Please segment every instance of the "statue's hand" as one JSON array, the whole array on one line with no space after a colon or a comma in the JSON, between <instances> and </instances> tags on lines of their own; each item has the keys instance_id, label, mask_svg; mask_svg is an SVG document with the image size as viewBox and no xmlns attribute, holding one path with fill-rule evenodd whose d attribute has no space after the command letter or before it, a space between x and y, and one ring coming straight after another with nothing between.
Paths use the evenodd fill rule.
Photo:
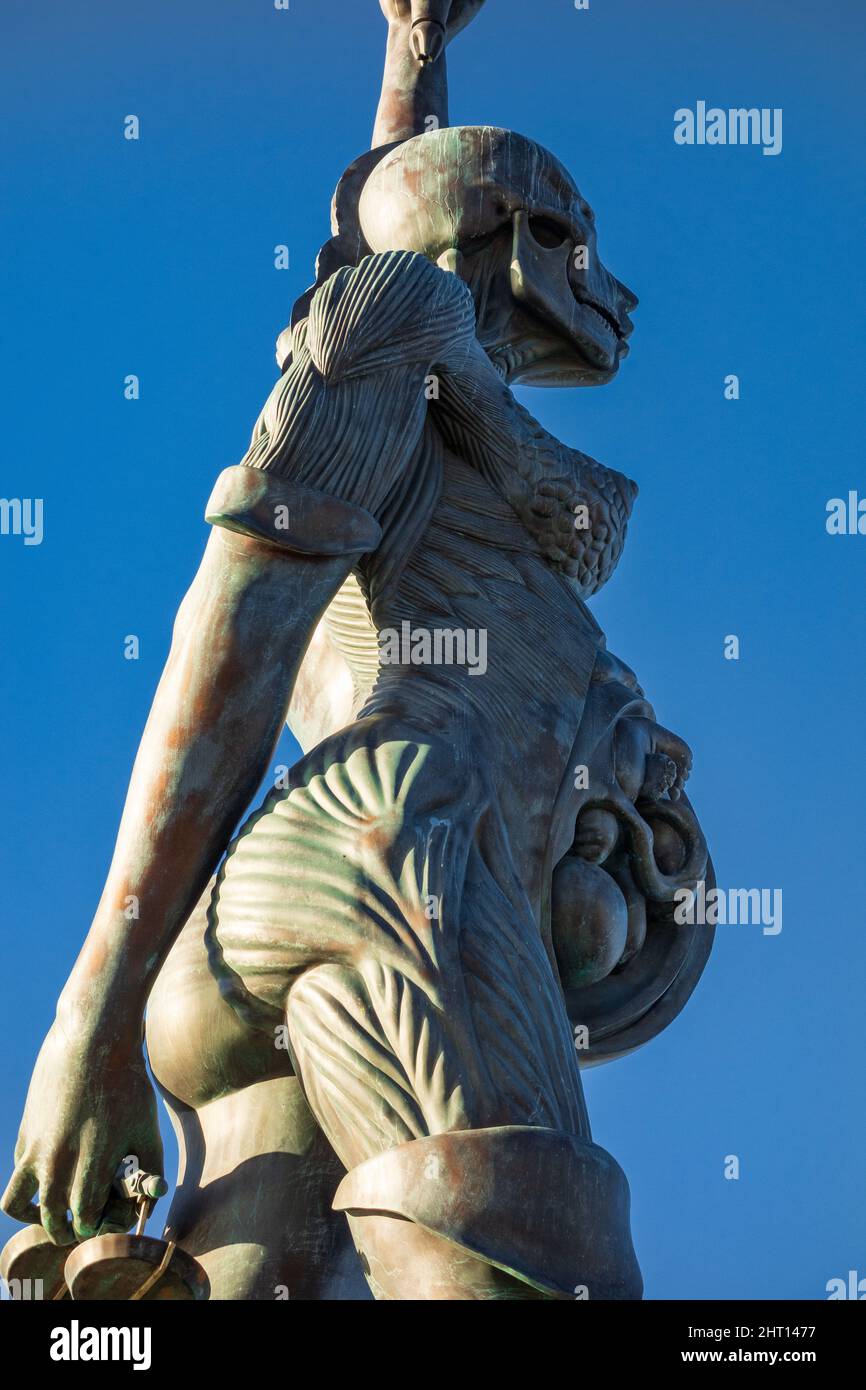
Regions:
<instances>
[{"instance_id":1,"label":"statue's hand","mask_svg":"<svg viewBox=\"0 0 866 1390\"><path fill-rule=\"evenodd\" d=\"M140 1048L106 1043L91 1035L69 1036L56 1021L43 1042L33 1073L15 1151L15 1170L0 1203L3 1211L21 1222L40 1222L55 1244L66 1245L96 1234L105 1215L115 1229L131 1224L131 1210L120 1212L112 1196L112 1182L122 1160L134 1155L140 1167L154 1174L162 1173L162 1146L159 1134L156 1101ZM38 1206L31 1201L38 1190Z\"/></svg>"},{"instance_id":2,"label":"statue's hand","mask_svg":"<svg viewBox=\"0 0 866 1390\"><path fill-rule=\"evenodd\" d=\"M395 25L411 22L412 0L380 0L381 9L388 23Z\"/></svg>"},{"instance_id":3,"label":"statue's hand","mask_svg":"<svg viewBox=\"0 0 866 1390\"><path fill-rule=\"evenodd\" d=\"M467 26L475 17L483 6L486 0L454 0L451 9L446 27L446 42L448 42Z\"/></svg>"},{"instance_id":4,"label":"statue's hand","mask_svg":"<svg viewBox=\"0 0 866 1390\"><path fill-rule=\"evenodd\" d=\"M486 0L380 0L380 6L390 26L397 28L409 28L418 23L427 23L443 29L446 44L471 22L483 6Z\"/></svg>"}]
</instances>

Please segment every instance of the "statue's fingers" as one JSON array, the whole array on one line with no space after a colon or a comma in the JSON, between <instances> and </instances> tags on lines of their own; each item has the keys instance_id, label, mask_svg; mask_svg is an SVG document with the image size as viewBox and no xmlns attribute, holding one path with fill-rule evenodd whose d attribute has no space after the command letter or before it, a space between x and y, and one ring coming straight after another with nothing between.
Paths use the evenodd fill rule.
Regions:
<instances>
[{"instance_id":1,"label":"statue's fingers","mask_svg":"<svg viewBox=\"0 0 866 1390\"><path fill-rule=\"evenodd\" d=\"M458 32L469 24L483 6L485 0L454 0L448 19L448 27L454 33Z\"/></svg>"},{"instance_id":2,"label":"statue's fingers","mask_svg":"<svg viewBox=\"0 0 866 1390\"><path fill-rule=\"evenodd\" d=\"M74 1180L69 1203L74 1233L78 1240L87 1239L97 1234L104 1219L104 1214L112 1199L111 1180L107 1182L96 1164L79 1161Z\"/></svg>"},{"instance_id":3,"label":"statue's fingers","mask_svg":"<svg viewBox=\"0 0 866 1390\"><path fill-rule=\"evenodd\" d=\"M386 19L390 24L408 19L411 14L411 0L380 0L380 6Z\"/></svg>"},{"instance_id":4,"label":"statue's fingers","mask_svg":"<svg viewBox=\"0 0 866 1390\"><path fill-rule=\"evenodd\" d=\"M17 1166L0 1200L0 1210L13 1219L25 1223L40 1223L40 1209L32 1200L38 1189L38 1181L34 1173L27 1166Z\"/></svg>"},{"instance_id":5,"label":"statue's fingers","mask_svg":"<svg viewBox=\"0 0 866 1390\"><path fill-rule=\"evenodd\" d=\"M147 1187L148 1195L161 1196L168 1190L164 1182L164 1157L163 1148L155 1116L154 1118L153 1135L142 1141L138 1150L140 1168L150 1177L151 1181ZM161 1190L150 1192L152 1185Z\"/></svg>"},{"instance_id":6,"label":"statue's fingers","mask_svg":"<svg viewBox=\"0 0 866 1390\"><path fill-rule=\"evenodd\" d=\"M127 1232L136 1224L137 1216L137 1210L136 1203L130 1199L113 1194L101 1215L101 1220L97 1231L97 1235L114 1234L121 1234Z\"/></svg>"},{"instance_id":7,"label":"statue's fingers","mask_svg":"<svg viewBox=\"0 0 866 1390\"><path fill-rule=\"evenodd\" d=\"M60 1246L72 1245L76 1243L76 1238L67 1213L68 1209L65 1188L59 1181L40 1184L40 1213L42 1226L54 1244Z\"/></svg>"}]
</instances>

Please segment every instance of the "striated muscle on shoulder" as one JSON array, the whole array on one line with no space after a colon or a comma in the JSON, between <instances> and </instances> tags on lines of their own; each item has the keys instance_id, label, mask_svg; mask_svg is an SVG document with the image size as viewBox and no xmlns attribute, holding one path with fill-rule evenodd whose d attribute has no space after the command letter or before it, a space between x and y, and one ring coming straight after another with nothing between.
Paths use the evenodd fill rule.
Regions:
<instances>
[{"instance_id":1,"label":"striated muscle on shoulder","mask_svg":"<svg viewBox=\"0 0 866 1390\"><path fill-rule=\"evenodd\" d=\"M249 528L250 494L255 492L257 532L286 545L286 536L274 538L269 515L287 499L274 491L278 481L312 491L365 511L377 530L384 506L418 453L427 418L426 376L441 367L448 370L476 349L474 304L468 286L418 253L396 251L367 256L358 266L338 269L314 294L308 316L294 329L292 359L273 388L255 426L249 448L209 512L238 529ZM303 508L297 503L293 525L296 533ZM235 493L223 496L230 483Z\"/></svg>"},{"instance_id":2,"label":"striated muscle on shoulder","mask_svg":"<svg viewBox=\"0 0 866 1390\"><path fill-rule=\"evenodd\" d=\"M421 254L405 251L393 251L368 256L356 267L339 269L315 294L310 308L305 345L318 372L331 382L412 364L426 366L446 354L451 357L474 338L475 314L470 290L458 277L435 266Z\"/></svg>"}]
</instances>

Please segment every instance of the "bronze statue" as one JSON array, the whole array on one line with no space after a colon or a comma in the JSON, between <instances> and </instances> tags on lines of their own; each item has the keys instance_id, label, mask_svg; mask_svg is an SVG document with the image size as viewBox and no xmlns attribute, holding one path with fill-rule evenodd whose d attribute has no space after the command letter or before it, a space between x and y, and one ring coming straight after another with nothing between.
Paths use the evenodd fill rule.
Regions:
<instances>
[{"instance_id":1,"label":"bronze statue","mask_svg":"<svg viewBox=\"0 0 866 1390\"><path fill-rule=\"evenodd\" d=\"M591 1141L579 1066L621 1055L651 1038L677 1014L703 970L712 933L672 922L676 892L708 877L707 849L684 789L692 761L687 745L660 725L632 670L611 654L586 603L616 568L637 488L630 480L550 436L514 398L511 385L586 386L610 382L627 352L635 297L599 261L593 212L560 162L533 141L501 128L448 126L445 46L482 8L483 0L381 0L388 24L385 77L371 149L346 171L334 196L332 236L277 348L281 371L241 463L220 475L206 510L213 529L200 569L179 611L170 655L144 732L104 894L35 1068L3 1210L47 1232L62 1294L67 1245L84 1297L479 1299L639 1299L642 1283L630 1240L628 1183L612 1157ZM83 1276L133 1221L130 1193L111 1184L123 1159L161 1176L157 1111L142 1052L145 1010L148 1057L180 1138L181 1168L164 1242L138 1256L147 1287L130 1294L132 1246L114 1245L116 1273L93 1286ZM287 718L305 753L235 836ZM166 1279L175 1250L191 1270L172 1292Z\"/></svg>"}]
</instances>

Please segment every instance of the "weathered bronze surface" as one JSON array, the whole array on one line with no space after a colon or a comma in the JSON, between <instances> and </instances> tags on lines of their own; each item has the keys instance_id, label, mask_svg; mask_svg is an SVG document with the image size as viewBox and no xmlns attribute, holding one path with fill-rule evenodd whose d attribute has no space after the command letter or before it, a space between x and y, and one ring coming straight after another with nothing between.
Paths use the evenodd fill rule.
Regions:
<instances>
[{"instance_id":1,"label":"weathered bronze surface","mask_svg":"<svg viewBox=\"0 0 866 1390\"><path fill-rule=\"evenodd\" d=\"M704 838L684 790L692 759L684 741L660 725L632 670L612 654L586 603L617 567L637 489L629 479L555 439L515 400L513 383L566 387L610 382L627 352L636 298L600 262L593 212L561 163L531 140L504 129L448 126L445 48L484 0L381 0L388 24L385 76L371 150L346 170L334 198L332 235L277 347L281 375L257 422L246 458L220 475L207 508L212 538L177 620L172 647L140 747L105 891L34 1071L4 1209L48 1234L7 1248L7 1262L46 1269L56 1290L66 1247L65 1282L75 1298L352 1299L639 1299L643 1287L630 1236L628 1185L614 1159L591 1141L579 1066L620 1056L657 1035L685 1004L707 960L711 931L674 924L675 895L711 875ZM178 1133L182 1162L164 1240L127 1235L144 1182L111 1191L117 1168L131 1156L146 1174L163 1170L155 1100L141 1050L146 1009L149 1061ZM304 755L238 831L287 717Z\"/></svg>"}]
</instances>

